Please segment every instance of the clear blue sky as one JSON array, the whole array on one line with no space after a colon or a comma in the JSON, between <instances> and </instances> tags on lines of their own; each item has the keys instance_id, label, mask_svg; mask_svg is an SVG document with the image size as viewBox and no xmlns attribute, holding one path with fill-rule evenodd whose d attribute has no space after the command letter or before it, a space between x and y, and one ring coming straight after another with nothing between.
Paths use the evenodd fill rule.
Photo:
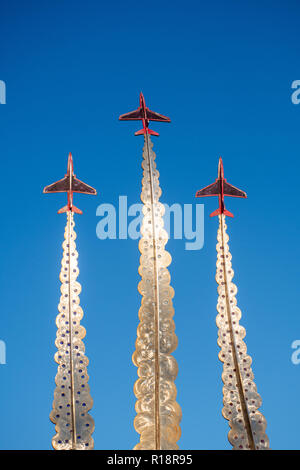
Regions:
<instances>
[{"instance_id":1,"label":"clear blue sky","mask_svg":"<svg viewBox=\"0 0 300 470\"><path fill-rule=\"evenodd\" d=\"M65 202L65 195L47 196L42 194L43 187L64 176L68 151L73 152L76 176L98 189L97 198L78 195L74 201L85 213L76 217L82 304L85 314L82 324L88 329L85 340L94 406L91 413L95 420L95 449L131 449L138 440L133 424L135 399L132 388L138 374L131 361L136 335L140 297L137 291L139 255L137 240L99 240L96 236L96 207L103 202L117 204L119 195L127 195L129 204L139 202L142 175L141 162L142 138L133 137L138 123L119 123L118 116L137 107L139 93L142 89L150 108L171 117L172 125L152 125L162 135L154 142L163 193L161 200L166 203L196 203L195 192L216 178L218 156L223 155L226 178L248 193L248 200L228 199L227 206L236 215L229 223L230 243L243 325L247 331L246 341L268 425L267 431L273 449L300 449L299 367L291 363L291 342L300 338L299 319L299 238L300 106L291 103L291 83L300 77L299 53L300 6L298 1L178 1L150 2L45 0L4 2L1 7L0 32L1 61L0 78L7 84L7 105L0 105L1 205L1 297L0 338L7 344L7 365L0 365L1 392L0 409L1 420L0 445L2 449L50 449L54 428L48 417L52 406L56 365L54 361L57 305L59 301L59 274L65 218L55 213ZM217 219L209 219L209 213L217 207L217 199L211 198L205 202L205 244L201 251L185 251L183 240L170 240L167 247L173 259L170 269L174 290L175 321L179 344L175 355L179 364L178 399L183 411L181 449L228 449L228 424L221 415L222 403L221 364L218 359L217 330L215 323L217 295L215 277Z\"/></svg>"}]
</instances>

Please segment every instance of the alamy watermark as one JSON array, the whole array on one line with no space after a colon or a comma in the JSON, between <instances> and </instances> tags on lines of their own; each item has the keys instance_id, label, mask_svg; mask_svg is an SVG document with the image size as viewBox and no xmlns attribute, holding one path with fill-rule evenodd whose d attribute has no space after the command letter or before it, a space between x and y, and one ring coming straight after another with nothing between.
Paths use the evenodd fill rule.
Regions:
<instances>
[{"instance_id":1,"label":"alamy watermark","mask_svg":"<svg viewBox=\"0 0 300 470\"><path fill-rule=\"evenodd\" d=\"M119 196L119 203L117 208L112 204L106 203L99 205L96 211L96 216L102 217L97 224L96 233L98 238L102 240L109 239L129 239L136 240L141 237L140 230L143 218L143 209L144 205L141 203L136 203L128 206L127 196ZM182 204L175 203L170 206L164 203L165 213L163 217L164 221L164 227L167 232L169 237L178 240L185 240L185 250L201 250L204 244L204 204Z\"/></svg>"},{"instance_id":2,"label":"alamy watermark","mask_svg":"<svg viewBox=\"0 0 300 470\"><path fill-rule=\"evenodd\" d=\"M6 85L4 81L2 80L0 80L0 104L6 104Z\"/></svg>"},{"instance_id":3,"label":"alamy watermark","mask_svg":"<svg viewBox=\"0 0 300 470\"><path fill-rule=\"evenodd\" d=\"M291 97L291 99L292 103L296 105L300 103L300 80L294 80L292 83L291 88L295 90L292 94Z\"/></svg>"},{"instance_id":4,"label":"alamy watermark","mask_svg":"<svg viewBox=\"0 0 300 470\"><path fill-rule=\"evenodd\" d=\"M291 345L291 348L295 350L292 354L291 359L292 363L295 365L299 365L300 363L300 340L294 340Z\"/></svg>"},{"instance_id":5,"label":"alamy watermark","mask_svg":"<svg viewBox=\"0 0 300 470\"><path fill-rule=\"evenodd\" d=\"M0 340L0 365L6 364L6 343L2 340Z\"/></svg>"}]
</instances>

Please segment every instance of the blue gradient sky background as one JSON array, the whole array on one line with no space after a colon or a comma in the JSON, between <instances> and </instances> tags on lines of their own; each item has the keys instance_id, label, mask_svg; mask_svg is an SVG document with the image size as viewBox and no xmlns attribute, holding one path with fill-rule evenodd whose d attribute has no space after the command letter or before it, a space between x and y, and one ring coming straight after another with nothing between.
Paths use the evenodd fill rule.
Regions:
<instances>
[{"instance_id":1,"label":"blue gradient sky background","mask_svg":"<svg viewBox=\"0 0 300 470\"><path fill-rule=\"evenodd\" d=\"M65 195L43 196L42 187L64 176L68 151L73 152L77 176L99 190L96 199L78 195L75 201L85 215L76 217L82 304L85 314L83 324L88 331L85 340L94 406L91 413L95 420L95 449L129 449L136 444L138 437L133 427L134 405L133 385L137 375L131 359L135 341L140 297L137 291L139 254L137 240L99 240L96 236L96 207L103 202L116 204L120 195L127 195L129 204L139 202L142 172L141 167L142 138L132 136L139 123L118 123L118 116L137 107L139 91L143 89L149 108L172 117L172 125L152 125L162 135L154 142L163 193L161 200L166 203L196 203L194 192L216 178L218 156L222 154L227 180L248 192L248 200L228 199L227 206L236 216L228 222L242 324L247 330L246 341L268 425L267 430L273 449L300 449L299 367L291 363L291 342L299 337L299 207L300 107L291 103L291 82L300 78L299 52L300 7L297 1L219 1L111 2L46 0L2 2L0 19L1 79L7 83L7 105L0 105L1 207L1 297L0 338L7 343L7 365L0 365L0 448L5 449L50 449L54 428L48 417L52 405L56 367L54 362L57 306L59 299L59 275L65 217L55 213L65 202ZM174 290L175 321L179 344L175 355L179 365L178 400L183 410L181 449L230 449L227 439L228 424L221 415L222 403L221 364L218 360L217 331L215 324L217 294L215 277L217 219L209 219L209 213L217 207L217 199L211 198L205 202L205 244L201 251L186 251L182 240L170 240L167 247L173 259L170 269Z\"/></svg>"}]
</instances>

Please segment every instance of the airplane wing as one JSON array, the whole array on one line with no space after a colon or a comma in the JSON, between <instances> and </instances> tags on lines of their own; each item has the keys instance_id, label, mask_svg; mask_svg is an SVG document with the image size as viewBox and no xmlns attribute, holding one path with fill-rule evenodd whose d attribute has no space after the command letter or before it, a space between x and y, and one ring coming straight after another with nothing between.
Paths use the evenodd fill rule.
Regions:
<instances>
[{"instance_id":1,"label":"airplane wing","mask_svg":"<svg viewBox=\"0 0 300 470\"><path fill-rule=\"evenodd\" d=\"M165 122L171 122L169 118L158 113L152 111L147 108L146 111L147 118L152 121Z\"/></svg>"},{"instance_id":2,"label":"airplane wing","mask_svg":"<svg viewBox=\"0 0 300 470\"><path fill-rule=\"evenodd\" d=\"M142 114L142 110L143 109L139 108L138 109L128 113L124 114L119 117L119 120L141 120L143 116Z\"/></svg>"},{"instance_id":3,"label":"airplane wing","mask_svg":"<svg viewBox=\"0 0 300 470\"><path fill-rule=\"evenodd\" d=\"M241 190L228 183L224 180L223 185L224 195L227 196L245 198L247 198L247 196L245 192Z\"/></svg>"},{"instance_id":4,"label":"airplane wing","mask_svg":"<svg viewBox=\"0 0 300 470\"><path fill-rule=\"evenodd\" d=\"M72 185L72 190L73 192L90 194L95 195L97 194L97 190L92 187L79 180L73 176Z\"/></svg>"},{"instance_id":5,"label":"airplane wing","mask_svg":"<svg viewBox=\"0 0 300 470\"><path fill-rule=\"evenodd\" d=\"M198 191L197 190L196 197L216 196L220 194L220 183L218 179L217 181L206 187Z\"/></svg>"},{"instance_id":6,"label":"airplane wing","mask_svg":"<svg viewBox=\"0 0 300 470\"><path fill-rule=\"evenodd\" d=\"M52 184L45 187L43 191L43 193L60 192L65 192L69 190L69 178L67 175L66 177Z\"/></svg>"}]
</instances>

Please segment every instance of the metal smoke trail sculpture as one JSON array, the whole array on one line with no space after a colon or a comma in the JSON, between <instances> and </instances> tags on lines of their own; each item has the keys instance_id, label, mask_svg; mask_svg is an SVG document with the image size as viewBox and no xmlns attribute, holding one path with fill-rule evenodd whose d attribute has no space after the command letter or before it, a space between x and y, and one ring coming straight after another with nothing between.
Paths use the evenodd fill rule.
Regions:
<instances>
[{"instance_id":1,"label":"metal smoke trail sculpture","mask_svg":"<svg viewBox=\"0 0 300 470\"><path fill-rule=\"evenodd\" d=\"M237 287L232 281L234 273L231 262L231 257L228 244L229 238L226 232L225 216L234 217L224 206L224 196L247 198L246 193L231 185L224 178L223 164L221 157L219 161L218 178L214 183L197 192L195 197L214 196L219 196L219 208L210 215L219 217L219 226L217 238L217 265L216 280L218 284L218 292L219 296L217 307L218 314L216 320L219 329L218 338L218 344L221 348L219 359L224 363L222 378L224 384L223 391L223 403L224 407L222 413L225 419L229 421L230 429L228 438L234 449L259 450L269 449L269 439L265 433L266 427L266 419L258 409L263 403L254 382L254 377L251 367L252 359L247 353L246 345L243 339L247 333L239 323L241 312L237 305L236 295Z\"/></svg>"},{"instance_id":2,"label":"metal smoke trail sculpture","mask_svg":"<svg viewBox=\"0 0 300 470\"><path fill-rule=\"evenodd\" d=\"M55 425L56 435L51 439L54 450L88 450L93 448L94 444L92 436L94 429L94 420L88 413L93 403L89 390L87 369L88 359L85 355L85 348L82 340L87 332L80 324L83 314L79 298L82 286L76 281L79 273L77 260L78 256L75 243L76 235L74 228L74 212L79 214L83 212L73 205L73 193L76 192L96 195L96 190L76 178L73 171L73 162L71 152L68 159L68 171L64 178L44 188L44 193L68 192L68 204L57 212L60 213L67 212L67 222L64 235L62 267L60 275L61 287L61 297L58 307L59 313L56 320L58 330L55 344L58 350L55 355L55 360L58 364L58 369L55 381L56 387L54 394L53 408L49 418Z\"/></svg>"},{"instance_id":3,"label":"metal smoke trail sculpture","mask_svg":"<svg viewBox=\"0 0 300 470\"><path fill-rule=\"evenodd\" d=\"M139 272L142 279L139 284L138 289L142 296L141 307L139 311L140 323L137 330L136 350L133 355L133 362L138 368L138 379L135 384L134 391L137 398L136 407L137 415L134 422L135 429L140 435L140 442L133 449L178 449L177 443L181 433L179 424L181 419L181 410L176 400L176 387L174 383L178 370L177 362L171 354L177 348L177 337L174 332L175 326L173 319L174 311L172 303L174 291L170 284L170 275L167 268L171 261L171 255L164 249L169 236L163 227L164 206L159 201L161 194L159 183L159 174L156 168L155 155L152 149L153 145L149 136L159 134L149 129L149 121L170 122L170 119L147 109L142 92L140 98L140 106L137 110L120 116L119 120L142 120L143 128L134 135L144 135L143 162L142 161L143 174L141 199L144 204L143 211L144 216L141 228L141 238L139 244L139 249L141 253Z\"/></svg>"}]
</instances>

